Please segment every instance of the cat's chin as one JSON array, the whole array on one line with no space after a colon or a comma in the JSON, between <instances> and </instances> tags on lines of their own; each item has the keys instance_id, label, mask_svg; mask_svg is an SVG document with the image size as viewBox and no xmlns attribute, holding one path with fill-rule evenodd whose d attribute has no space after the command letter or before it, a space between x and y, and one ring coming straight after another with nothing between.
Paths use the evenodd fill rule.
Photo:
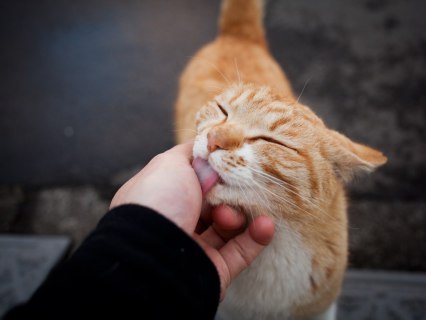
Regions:
<instances>
[{"instance_id":1,"label":"cat's chin","mask_svg":"<svg viewBox=\"0 0 426 320\"><path fill-rule=\"evenodd\" d=\"M248 197L241 194L241 188L227 184L223 181L219 181L208 193L206 196L206 200L210 205L215 206L221 205L225 204L235 209L240 212L244 213L250 221L254 217L265 213L266 211L261 209L256 203L251 205L247 203ZM241 202L243 198L246 202Z\"/></svg>"},{"instance_id":2,"label":"cat's chin","mask_svg":"<svg viewBox=\"0 0 426 320\"><path fill-rule=\"evenodd\" d=\"M227 191L230 187L224 184L222 180L220 179L216 185L210 190L206 196L206 199L208 203L214 206L222 204L225 204L232 205L229 201L229 197L230 196L226 197Z\"/></svg>"}]
</instances>

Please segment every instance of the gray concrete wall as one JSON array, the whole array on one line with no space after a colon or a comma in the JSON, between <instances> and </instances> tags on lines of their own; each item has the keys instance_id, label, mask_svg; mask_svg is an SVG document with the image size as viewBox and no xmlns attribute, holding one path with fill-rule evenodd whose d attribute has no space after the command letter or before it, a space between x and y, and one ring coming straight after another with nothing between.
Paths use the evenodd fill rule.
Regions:
<instances>
[{"instance_id":1,"label":"gray concrete wall","mask_svg":"<svg viewBox=\"0 0 426 320\"><path fill-rule=\"evenodd\" d=\"M0 51L0 186L0 227L3 232L63 233L72 235L77 242L92 228L107 206L114 189L153 156L173 144L173 105L179 73L196 50L215 36L219 1L180 0L122 1L33 1L3 1L0 5L0 34L3 44ZM351 200L351 266L411 270L426 270L425 228L426 224L426 148L425 144L426 90L426 2L419 0L369 0L357 1L321 0L270 0L267 6L265 18L271 50L288 75L298 93L307 85L300 100L312 107L327 124L354 139L382 150L389 158L389 163L370 176L358 178L350 187Z\"/></svg>"}]
</instances>

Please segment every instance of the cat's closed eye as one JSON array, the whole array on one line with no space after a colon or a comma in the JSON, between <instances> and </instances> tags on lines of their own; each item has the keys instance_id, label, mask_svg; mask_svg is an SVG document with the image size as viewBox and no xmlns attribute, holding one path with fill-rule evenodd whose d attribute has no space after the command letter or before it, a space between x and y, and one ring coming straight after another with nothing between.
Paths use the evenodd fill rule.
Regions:
<instances>
[{"instance_id":1,"label":"cat's closed eye","mask_svg":"<svg viewBox=\"0 0 426 320\"><path fill-rule=\"evenodd\" d=\"M228 113L225 109L220 103L216 102L217 106L226 117L228 117Z\"/></svg>"},{"instance_id":2,"label":"cat's closed eye","mask_svg":"<svg viewBox=\"0 0 426 320\"><path fill-rule=\"evenodd\" d=\"M267 142L270 143L284 147L297 153L299 153L299 150L286 144L281 141L275 139L269 136L262 135L260 136L251 137L245 140L252 143L258 140L262 140Z\"/></svg>"}]
</instances>

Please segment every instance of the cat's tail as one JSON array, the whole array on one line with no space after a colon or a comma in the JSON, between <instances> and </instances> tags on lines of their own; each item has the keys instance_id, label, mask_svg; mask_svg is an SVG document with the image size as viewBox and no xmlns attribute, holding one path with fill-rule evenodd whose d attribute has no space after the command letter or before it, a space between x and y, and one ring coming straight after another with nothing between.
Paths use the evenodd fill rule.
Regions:
<instances>
[{"instance_id":1,"label":"cat's tail","mask_svg":"<svg viewBox=\"0 0 426 320\"><path fill-rule=\"evenodd\" d=\"M263 24L263 0L222 0L221 14L219 22L220 34L221 36L228 35L247 40L256 42L263 45L266 45L265 34Z\"/></svg>"}]
</instances>

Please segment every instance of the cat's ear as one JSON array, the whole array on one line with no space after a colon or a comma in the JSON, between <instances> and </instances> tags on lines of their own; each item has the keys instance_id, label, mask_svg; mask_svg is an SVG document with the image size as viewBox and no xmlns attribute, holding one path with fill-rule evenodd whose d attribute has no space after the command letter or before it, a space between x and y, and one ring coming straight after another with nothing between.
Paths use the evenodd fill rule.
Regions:
<instances>
[{"instance_id":1,"label":"cat's ear","mask_svg":"<svg viewBox=\"0 0 426 320\"><path fill-rule=\"evenodd\" d=\"M370 172L387 162L387 158L379 151L364 145L352 141L345 136L335 131L327 129L328 141L329 158L332 162L335 171L340 178L347 182L358 172Z\"/></svg>"}]
</instances>

